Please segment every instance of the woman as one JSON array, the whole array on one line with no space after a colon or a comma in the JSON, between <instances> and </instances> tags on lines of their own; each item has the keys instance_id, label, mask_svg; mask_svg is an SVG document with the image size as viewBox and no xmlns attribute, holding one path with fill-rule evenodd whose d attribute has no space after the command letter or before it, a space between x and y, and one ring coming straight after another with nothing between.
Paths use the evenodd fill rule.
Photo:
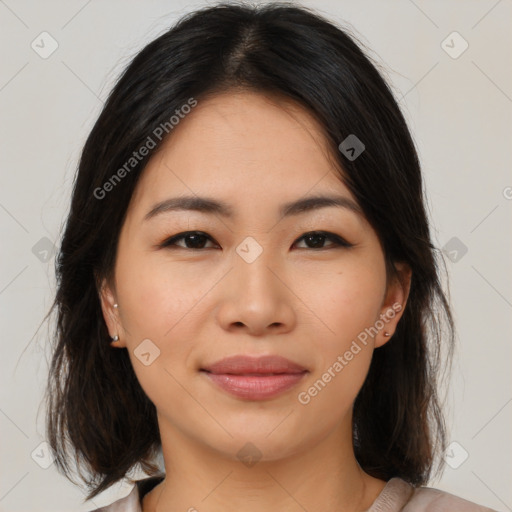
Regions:
<instances>
[{"instance_id":1,"label":"woman","mask_svg":"<svg viewBox=\"0 0 512 512\"><path fill-rule=\"evenodd\" d=\"M89 474L80 473L93 499L139 464L150 477L138 481L129 495L102 510L140 512L192 510L226 511L313 510L377 511L490 510L450 494L423 486L442 465L446 431L436 389L441 347L452 350L454 322L440 284L434 247L431 243L418 156L401 112L379 72L348 34L308 9L285 4L256 7L222 4L192 13L146 47L134 59L115 86L84 147L58 261L59 286L54 306L58 312L58 327L48 386L47 435L59 469L70 478L69 448ZM165 475L154 462L161 449Z\"/></svg>"}]
</instances>

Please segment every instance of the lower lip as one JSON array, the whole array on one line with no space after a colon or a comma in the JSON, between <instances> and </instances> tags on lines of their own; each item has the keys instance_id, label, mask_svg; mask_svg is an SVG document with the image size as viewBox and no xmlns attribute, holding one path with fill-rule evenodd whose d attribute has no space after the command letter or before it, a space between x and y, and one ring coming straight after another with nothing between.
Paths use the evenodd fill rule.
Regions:
<instances>
[{"instance_id":1,"label":"lower lip","mask_svg":"<svg viewBox=\"0 0 512 512\"><path fill-rule=\"evenodd\" d=\"M271 398L290 389L299 383L307 372L288 374L266 375L261 376L247 375L219 374L214 374L209 372L203 371L211 381L232 395L242 398L252 400L263 400Z\"/></svg>"}]
</instances>

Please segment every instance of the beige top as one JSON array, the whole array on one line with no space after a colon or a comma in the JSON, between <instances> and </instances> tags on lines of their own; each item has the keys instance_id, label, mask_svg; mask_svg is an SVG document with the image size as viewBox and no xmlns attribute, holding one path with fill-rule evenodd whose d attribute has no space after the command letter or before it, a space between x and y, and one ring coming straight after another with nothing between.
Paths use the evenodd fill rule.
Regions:
<instances>
[{"instance_id":1,"label":"beige top","mask_svg":"<svg viewBox=\"0 0 512 512\"><path fill-rule=\"evenodd\" d=\"M494 510L477 504L443 491L427 487L414 487L402 479L396 477L389 480L370 508L365 512L497 512ZM162 481L163 477L156 476L137 481L132 490L127 496L108 505L90 512L142 512L141 502L145 494Z\"/></svg>"}]
</instances>

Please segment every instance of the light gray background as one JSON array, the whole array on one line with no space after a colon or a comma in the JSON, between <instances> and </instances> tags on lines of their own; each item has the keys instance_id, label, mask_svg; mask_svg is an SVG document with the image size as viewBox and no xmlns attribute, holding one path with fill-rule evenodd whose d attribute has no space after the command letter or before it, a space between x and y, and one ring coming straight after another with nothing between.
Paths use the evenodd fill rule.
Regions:
<instances>
[{"instance_id":1,"label":"light gray background","mask_svg":"<svg viewBox=\"0 0 512 512\"><path fill-rule=\"evenodd\" d=\"M384 66L414 134L423 164L436 245L443 247L455 236L468 250L447 258L451 294L458 330L458 347L447 407L451 441L459 443L446 455L452 466L460 463L466 451L469 456L456 470L447 465L442 478L429 484L502 511L512 510L511 432L512 416L511 341L512 276L511 257L512 184L510 147L512 102L511 41L512 6L510 0L454 1L322 1L303 2L355 31ZM2 344L0 406L0 511L86 511L127 495L131 487L119 485L90 502L80 506L84 493L57 473L53 464L44 470L32 457L42 463L49 457L44 445L43 409L40 405L47 372L47 327L36 331L51 302L55 290L52 255L44 253L50 242L58 246L60 231L69 204L71 185L80 150L115 79L136 52L169 27L181 14L208 3L175 1L28 1L0 0L0 49L1 173L0 206L1 248L0 296ZM49 39L41 42L45 30L58 42L58 49L45 60L30 47L32 42L49 49ZM445 50L458 54L464 41L448 37L455 30L470 44L466 51L454 59Z\"/></svg>"}]
</instances>

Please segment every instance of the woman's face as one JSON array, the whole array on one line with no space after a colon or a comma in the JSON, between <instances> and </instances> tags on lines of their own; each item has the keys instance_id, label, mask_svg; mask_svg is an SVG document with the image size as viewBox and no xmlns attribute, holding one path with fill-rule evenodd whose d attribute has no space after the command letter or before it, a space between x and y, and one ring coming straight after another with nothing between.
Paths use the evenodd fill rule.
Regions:
<instances>
[{"instance_id":1,"label":"woman's face","mask_svg":"<svg viewBox=\"0 0 512 512\"><path fill-rule=\"evenodd\" d=\"M409 290L394 280L386 286L385 259L379 240L335 170L318 125L305 111L282 100L277 104L257 93L228 93L201 102L174 128L162 151L150 160L134 193L120 237L113 285L102 290L102 307L110 334L121 338L113 346L127 348L140 384L157 409L162 438L190 440L234 459L246 443L254 445L263 459L272 460L307 450L330 435L351 436L351 408L366 376L374 348L385 343L395 329ZM220 369L217 378L203 370L217 361L235 355L263 356L280 355L306 371L270 376L286 370L256 374L238 365L239 376L228 376L230 369ZM217 207L205 210L153 208L165 201L182 197L205 198L225 205L226 213ZM341 199L338 206L289 208L285 216L284 205L319 196L335 196ZM200 231L168 243L164 243L176 234ZM310 234L320 230L329 236Z\"/></svg>"}]
</instances>

